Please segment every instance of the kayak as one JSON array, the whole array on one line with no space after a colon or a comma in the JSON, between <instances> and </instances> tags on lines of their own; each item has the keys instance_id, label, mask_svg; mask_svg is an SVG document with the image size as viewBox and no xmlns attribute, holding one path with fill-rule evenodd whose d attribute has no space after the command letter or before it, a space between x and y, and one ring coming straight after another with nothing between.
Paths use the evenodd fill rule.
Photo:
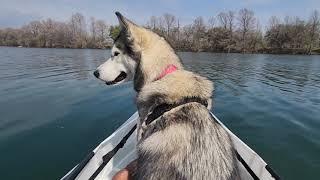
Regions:
<instances>
[{"instance_id":1,"label":"kayak","mask_svg":"<svg viewBox=\"0 0 320 180\"><path fill-rule=\"evenodd\" d=\"M75 179L80 180L92 180L90 179L103 180L110 179L120 170L127 166L131 162L137 158L137 151L135 147L137 143L136 132L136 123L139 116L136 111L129 119L107 138L102 142L78 164L65 175L61 180L71 180ZM213 113L211 113L212 117L228 132L234 144L238 161L240 171L241 179L248 180L276 180L281 179L262 158L228 129Z\"/></svg>"}]
</instances>

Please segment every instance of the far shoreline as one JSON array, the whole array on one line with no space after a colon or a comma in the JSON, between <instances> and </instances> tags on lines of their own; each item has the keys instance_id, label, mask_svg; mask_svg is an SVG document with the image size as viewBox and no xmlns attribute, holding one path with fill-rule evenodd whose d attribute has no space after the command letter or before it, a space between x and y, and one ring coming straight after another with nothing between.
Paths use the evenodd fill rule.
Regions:
<instances>
[{"instance_id":1,"label":"far shoreline","mask_svg":"<svg viewBox=\"0 0 320 180\"><path fill-rule=\"evenodd\" d=\"M320 55L320 52L312 52L311 54L305 53L297 53L293 52L289 53L276 53L258 52L238 52L234 51L228 52L219 51L221 52L207 51L196 51L180 49L175 49L176 52L183 52L202 53L209 53L228 54L250 54L255 55L253 54L261 55L265 54L274 55L302 55L309 56L316 55ZM111 48L112 47L104 48L78 48L60 47L32 47L14 46L0 46L0 48L18 48L37 49L80 49L99 50L110 50ZM259 49L258 51L260 51Z\"/></svg>"}]
</instances>

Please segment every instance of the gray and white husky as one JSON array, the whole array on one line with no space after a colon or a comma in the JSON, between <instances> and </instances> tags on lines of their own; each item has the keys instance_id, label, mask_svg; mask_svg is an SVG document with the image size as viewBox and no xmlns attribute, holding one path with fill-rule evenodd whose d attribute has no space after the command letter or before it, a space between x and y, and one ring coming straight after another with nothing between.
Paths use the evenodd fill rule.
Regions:
<instances>
[{"instance_id":1,"label":"gray and white husky","mask_svg":"<svg viewBox=\"0 0 320 180\"><path fill-rule=\"evenodd\" d=\"M136 101L140 119L138 123L138 153L136 179L148 180L163 179L182 179L231 180L240 179L235 153L232 142L228 134L210 115L211 101L213 89L213 83L207 79L184 69L180 60L172 48L163 38L151 31L135 24L116 12L121 28L119 36L115 39L111 57L104 63L98 67L94 74L98 78L102 80L108 85L119 84L133 79L134 88L137 93Z\"/></svg>"}]
</instances>

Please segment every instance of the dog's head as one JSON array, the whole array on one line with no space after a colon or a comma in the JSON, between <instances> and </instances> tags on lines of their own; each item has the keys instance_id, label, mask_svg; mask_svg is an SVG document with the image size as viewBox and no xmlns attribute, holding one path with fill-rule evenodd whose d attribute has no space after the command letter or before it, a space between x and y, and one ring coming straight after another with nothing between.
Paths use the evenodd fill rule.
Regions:
<instances>
[{"instance_id":1,"label":"dog's head","mask_svg":"<svg viewBox=\"0 0 320 180\"><path fill-rule=\"evenodd\" d=\"M133 79L135 72L135 70L139 60L139 52L134 50L134 45L133 47L134 40L131 34L130 29L139 27L137 26L122 16L120 13L116 12L119 21L120 27L120 32L116 39L114 39L114 44L111 50L111 57L104 63L100 65L94 73L95 76L103 81L108 85L113 85L122 83Z\"/></svg>"},{"instance_id":2,"label":"dog's head","mask_svg":"<svg viewBox=\"0 0 320 180\"><path fill-rule=\"evenodd\" d=\"M122 83L127 81L134 80L134 87L137 92L143 87L143 85L154 80L168 64L174 64L178 67L180 67L180 62L176 60L178 59L171 47L164 39L146 28L139 26L122 16L119 12L115 12L119 22L120 28L120 32L118 36L114 41L114 44L111 51L111 57L104 63L98 67L94 74L98 78L103 81L108 85L113 85Z\"/></svg>"}]
</instances>

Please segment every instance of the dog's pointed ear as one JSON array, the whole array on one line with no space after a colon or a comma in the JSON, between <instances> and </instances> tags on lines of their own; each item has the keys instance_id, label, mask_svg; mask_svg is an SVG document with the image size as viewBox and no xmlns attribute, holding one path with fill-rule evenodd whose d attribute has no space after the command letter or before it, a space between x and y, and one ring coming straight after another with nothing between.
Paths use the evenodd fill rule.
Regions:
<instances>
[{"instance_id":1,"label":"dog's pointed ear","mask_svg":"<svg viewBox=\"0 0 320 180\"><path fill-rule=\"evenodd\" d=\"M128 30L128 20L119 12L115 12L116 15L118 19L121 30Z\"/></svg>"},{"instance_id":2,"label":"dog's pointed ear","mask_svg":"<svg viewBox=\"0 0 320 180\"><path fill-rule=\"evenodd\" d=\"M133 36L135 36L132 38L137 38L141 35L137 32L142 31L143 31L144 28L134 23L122 15L121 13L117 12L115 13L117 17L119 22L121 32L122 31L126 31L128 35Z\"/></svg>"},{"instance_id":3,"label":"dog's pointed ear","mask_svg":"<svg viewBox=\"0 0 320 180\"><path fill-rule=\"evenodd\" d=\"M139 26L134 23L126 18L119 12L115 12L116 15L118 19L121 30L129 31L133 28L138 28Z\"/></svg>"}]
</instances>

